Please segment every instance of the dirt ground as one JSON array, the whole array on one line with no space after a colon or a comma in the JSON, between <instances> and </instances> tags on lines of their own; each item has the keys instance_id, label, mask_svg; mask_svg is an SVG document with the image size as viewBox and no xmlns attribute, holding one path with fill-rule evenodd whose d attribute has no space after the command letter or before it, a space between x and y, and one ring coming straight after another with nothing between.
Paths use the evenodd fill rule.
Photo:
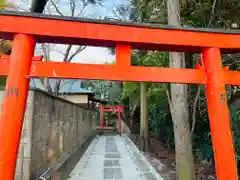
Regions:
<instances>
[{"instance_id":1,"label":"dirt ground","mask_svg":"<svg viewBox=\"0 0 240 180\"><path fill-rule=\"evenodd\" d=\"M150 139L151 152L145 153L143 153L144 155L155 168L164 179L169 180L177 180L176 176L175 157L174 153L170 152L169 151L165 146L164 148L164 144L154 139ZM196 170L197 180L214 180L218 179L216 177L214 168L200 163L196 163ZM132 139L135 143L138 147L139 145L139 138L133 135Z\"/></svg>"}]
</instances>

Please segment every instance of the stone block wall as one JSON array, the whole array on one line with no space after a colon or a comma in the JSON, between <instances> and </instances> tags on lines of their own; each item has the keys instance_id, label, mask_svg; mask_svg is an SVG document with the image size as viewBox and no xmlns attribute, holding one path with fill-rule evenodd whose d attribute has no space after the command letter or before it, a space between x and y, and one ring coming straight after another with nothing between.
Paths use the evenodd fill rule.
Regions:
<instances>
[{"instance_id":1,"label":"stone block wall","mask_svg":"<svg viewBox=\"0 0 240 180\"><path fill-rule=\"evenodd\" d=\"M15 180L28 180L32 177L34 179L39 176L49 168L55 165L75 147L83 143L94 131L94 122L93 118L96 113L63 99L55 97L43 91L37 90L30 90L29 92L24 122L22 130L21 142L19 147L18 160L15 177ZM0 103L2 102L3 96L3 89L0 93Z\"/></svg>"}]
</instances>

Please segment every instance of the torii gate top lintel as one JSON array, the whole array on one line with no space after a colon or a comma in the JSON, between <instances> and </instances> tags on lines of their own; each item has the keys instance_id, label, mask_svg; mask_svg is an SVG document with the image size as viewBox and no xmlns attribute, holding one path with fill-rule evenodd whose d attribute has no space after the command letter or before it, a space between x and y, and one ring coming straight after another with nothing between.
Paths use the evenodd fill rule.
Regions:
<instances>
[{"instance_id":1,"label":"torii gate top lintel","mask_svg":"<svg viewBox=\"0 0 240 180\"><path fill-rule=\"evenodd\" d=\"M239 45L240 47L240 35L239 31L231 30L214 29L204 28L180 27L167 25L151 24L148 23L142 24L122 21L98 20L86 18L80 18L61 16L47 15L35 13L20 12L4 11L0 11L1 26L0 33L0 37L4 39L9 39L16 33L33 35L37 42L51 42L51 43L88 45L114 47L119 43L125 43L131 45L132 48L141 49L153 49L163 51L197 52L202 52L203 48L213 47L220 48L222 52L240 52ZM18 26L19 22L22 26Z\"/></svg>"},{"instance_id":2,"label":"torii gate top lintel","mask_svg":"<svg viewBox=\"0 0 240 180\"><path fill-rule=\"evenodd\" d=\"M160 26L145 24L141 25L123 22L119 23L94 20L79 19L63 17L50 16L35 14L0 11L0 38L5 39L13 39L11 57L0 58L0 76L8 76L0 119L0 179L7 180L14 180L14 176L18 150L27 97L30 77L37 77L61 78L80 79L94 79L123 81L158 82L163 83L168 82L172 83L197 84L205 84L212 139L217 177L221 180L237 180L238 178L231 131L227 99L225 88L225 84L240 85L240 72L236 71L230 71L226 68L222 68L221 53L226 52L240 52L240 33L233 31L225 31L221 30L211 31L204 29L193 29L179 28L167 26ZM110 65L101 65L68 63L58 62L42 62L40 57L34 58L34 51L36 42L40 43L44 42L66 44L92 45L97 46L112 47L116 47L116 64ZM163 51L190 52L198 52L202 53L202 57L203 67L199 66L195 69L175 68L145 67L137 67L131 65L131 48L144 49L151 49Z\"/></svg>"}]
</instances>

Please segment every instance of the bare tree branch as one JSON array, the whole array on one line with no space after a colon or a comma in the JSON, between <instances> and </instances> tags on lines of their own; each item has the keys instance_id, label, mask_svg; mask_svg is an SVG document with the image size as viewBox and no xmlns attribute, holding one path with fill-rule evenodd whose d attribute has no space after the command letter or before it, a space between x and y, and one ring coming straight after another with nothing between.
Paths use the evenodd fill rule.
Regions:
<instances>
[{"instance_id":1,"label":"bare tree branch","mask_svg":"<svg viewBox=\"0 0 240 180\"><path fill-rule=\"evenodd\" d=\"M56 81L56 84L54 89L54 93L57 97L58 96L60 85L62 80L60 79ZM65 52L65 56L64 57L63 62L68 62L68 57L72 47L72 45L69 45L66 50Z\"/></svg>"},{"instance_id":2,"label":"bare tree branch","mask_svg":"<svg viewBox=\"0 0 240 180\"><path fill-rule=\"evenodd\" d=\"M65 56L65 52L61 52L63 51L56 49L51 50L54 51L64 56Z\"/></svg>"},{"instance_id":3,"label":"bare tree branch","mask_svg":"<svg viewBox=\"0 0 240 180\"><path fill-rule=\"evenodd\" d=\"M63 57L62 61L65 62L71 62L74 57L86 48L86 46L80 46L73 50L73 46L72 45L68 45L66 48L64 53L57 49L57 47L54 48L54 46L52 47L51 48L49 44L43 44L42 47L45 59L51 59L49 58L50 54L50 51L54 50L63 55ZM70 11L67 12L69 16L74 17L77 15L78 16L82 16L83 11L85 10L89 3L90 4L98 4L102 1L100 0L67 0L68 4L68 7ZM62 16L64 16L65 11L64 11L59 8L60 6L60 0L49 0L50 1L48 5L51 5L46 7L47 13L53 14L51 13L56 13ZM61 84L62 80L61 79L57 79L59 80L56 80L56 84L52 85L53 86L52 89L55 95L59 95L58 94ZM49 79L48 82L44 81L45 86L49 86ZM43 0L46 1L48 1L47 0ZM78 13L79 11L79 15Z\"/></svg>"},{"instance_id":4,"label":"bare tree branch","mask_svg":"<svg viewBox=\"0 0 240 180\"><path fill-rule=\"evenodd\" d=\"M64 57L63 62L67 62L68 61L68 57L72 48L72 45L69 45L66 50L65 52L65 56Z\"/></svg>"},{"instance_id":5,"label":"bare tree branch","mask_svg":"<svg viewBox=\"0 0 240 180\"><path fill-rule=\"evenodd\" d=\"M85 46L79 46L75 52L69 57L70 52L72 48L72 44L71 46L70 44L66 50L65 55L63 61L64 62L68 62L72 61L73 58L87 47ZM57 80L56 85L54 91L55 95L57 96L59 92L59 90L61 83L62 80L60 79L61 80Z\"/></svg>"},{"instance_id":6,"label":"bare tree branch","mask_svg":"<svg viewBox=\"0 0 240 180\"><path fill-rule=\"evenodd\" d=\"M85 7L83 7L77 15L78 16L80 16L83 12L87 6ZM84 17L84 16L83 15L83 17Z\"/></svg>"},{"instance_id":7,"label":"bare tree branch","mask_svg":"<svg viewBox=\"0 0 240 180\"><path fill-rule=\"evenodd\" d=\"M215 11L216 4L217 0L214 0L213 3L212 7L211 16L209 22L207 26L209 28L211 26L213 19Z\"/></svg>"},{"instance_id":8,"label":"bare tree branch","mask_svg":"<svg viewBox=\"0 0 240 180\"><path fill-rule=\"evenodd\" d=\"M76 8L76 4L75 0L70 0L69 4L71 9L71 16L73 17L75 13Z\"/></svg>"},{"instance_id":9,"label":"bare tree branch","mask_svg":"<svg viewBox=\"0 0 240 180\"><path fill-rule=\"evenodd\" d=\"M47 44L42 44L42 48L45 60L49 60L50 58L49 49L49 45Z\"/></svg>"},{"instance_id":10,"label":"bare tree branch","mask_svg":"<svg viewBox=\"0 0 240 180\"><path fill-rule=\"evenodd\" d=\"M68 58L67 62L73 61L71 60L78 54L85 49L86 49L86 46L79 46L75 52Z\"/></svg>"},{"instance_id":11,"label":"bare tree branch","mask_svg":"<svg viewBox=\"0 0 240 180\"><path fill-rule=\"evenodd\" d=\"M170 94L168 90L165 86L164 84L163 87L163 88L167 96L168 101L170 110L171 112L171 116L173 113L173 107Z\"/></svg>"},{"instance_id":12,"label":"bare tree branch","mask_svg":"<svg viewBox=\"0 0 240 180\"><path fill-rule=\"evenodd\" d=\"M50 0L51 3L59 15L64 16L62 12L61 12L57 6L58 5L54 2L52 1L54 0Z\"/></svg>"},{"instance_id":13,"label":"bare tree branch","mask_svg":"<svg viewBox=\"0 0 240 180\"><path fill-rule=\"evenodd\" d=\"M87 3L84 3L83 6L77 15L78 16L80 16L86 8L87 7Z\"/></svg>"},{"instance_id":14,"label":"bare tree branch","mask_svg":"<svg viewBox=\"0 0 240 180\"><path fill-rule=\"evenodd\" d=\"M199 86L194 100L193 108L192 119L192 123L191 132L190 133L192 137L193 134L195 129L196 119L196 113L197 105L198 99L199 101L201 87Z\"/></svg>"},{"instance_id":15,"label":"bare tree branch","mask_svg":"<svg viewBox=\"0 0 240 180\"><path fill-rule=\"evenodd\" d=\"M49 60L50 58L50 50L49 49L50 45L48 44L42 44L42 47L45 60ZM44 78L43 81L44 88L49 92L51 93L52 92L52 88L50 82L49 83L49 78Z\"/></svg>"}]
</instances>

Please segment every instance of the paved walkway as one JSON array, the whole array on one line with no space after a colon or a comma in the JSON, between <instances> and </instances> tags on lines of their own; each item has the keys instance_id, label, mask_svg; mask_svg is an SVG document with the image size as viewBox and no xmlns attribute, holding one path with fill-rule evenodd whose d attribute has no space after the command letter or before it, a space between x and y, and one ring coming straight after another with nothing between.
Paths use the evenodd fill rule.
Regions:
<instances>
[{"instance_id":1,"label":"paved walkway","mask_svg":"<svg viewBox=\"0 0 240 180\"><path fill-rule=\"evenodd\" d=\"M164 180L160 176L140 152L130 139L126 136L117 136L98 136L94 139L81 159L70 174L68 180L112 180L116 179L121 180Z\"/></svg>"}]
</instances>

